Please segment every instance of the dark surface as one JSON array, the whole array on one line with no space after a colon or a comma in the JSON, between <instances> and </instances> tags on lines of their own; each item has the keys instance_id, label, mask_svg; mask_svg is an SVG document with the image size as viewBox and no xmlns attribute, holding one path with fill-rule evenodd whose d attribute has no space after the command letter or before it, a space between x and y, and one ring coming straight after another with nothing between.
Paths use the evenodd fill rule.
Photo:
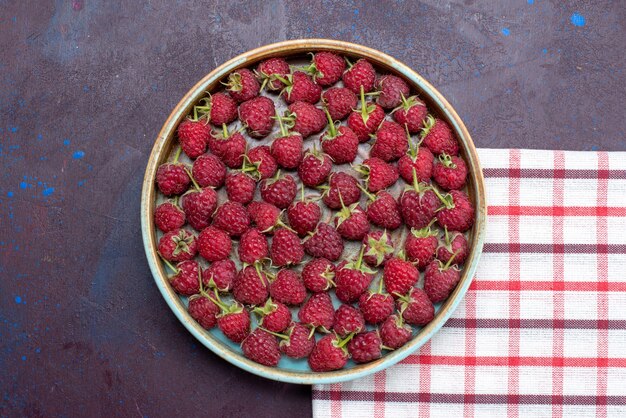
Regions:
<instances>
[{"instance_id":1,"label":"dark surface","mask_svg":"<svg viewBox=\"0 0 626 418\"><path fill-rule=\"evenodd\" d=\"M305 9L300 2L274 2L209 4L201 1L4 1L0 1L0 160L3 170L0 182L0 416L20 416L267 416L304 417L311 414L309 388L270 382L233 368L199 345L170 312L153 282L145 260L140 233L139 207L141 179L154 138L171 109L194 83L218 64L250 48L285 39L325 37L352 41L382 50L409 64L439 88L461 115L479 147L507 147L626 150L625 83L626 8L623 2L492 1L388 3L389 9L313 2Z\"/></svg>"}]
</instances>

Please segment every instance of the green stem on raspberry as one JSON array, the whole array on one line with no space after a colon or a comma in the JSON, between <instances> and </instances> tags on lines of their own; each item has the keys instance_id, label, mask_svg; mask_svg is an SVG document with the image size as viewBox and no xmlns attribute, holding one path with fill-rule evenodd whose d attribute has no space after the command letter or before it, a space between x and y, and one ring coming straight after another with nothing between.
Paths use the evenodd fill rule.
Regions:
<instances>
[{"instance_id":1,"label":"green stem on raspberry","mask_svg":"<svg viewBox=\"0 0 626 418\"><path fill-rule=\"evenodd\" d=\"M377 293L382 294L383 282L382 275L379 279L378 290L377 288Z\"/></svg>"},{"instance_id":2,"label":"green stem on raspberry","mask_svg":"<svg viewBox=\"0 0 626 418\"><path fill-rule=\"evenodd\" d=\"M355 265L357 270L360 270L362 263L364 253L365 245L361 245L361 247L357 261Z\"/></svg>"},{"instance_id":3,"label":"green stem on raspberry","mask_svg":"<svg viewBox=\"0 0 626 418\"><path fill-rule=\"evenodd\" d=\"M367 110L367 105L366 105L364 89L363 85L360 86L360 91L361 111L361 115L364 125L367 125L367 122L369 118L369 114Z\"/></svg>"},{"instance_id":4,"label":"green stem on raspberry","mask_svg":"<svg viewBox=\"0 0 626 418\"><path fill-rule=\"evenodd\" d=\"M415 144L412 140L408 129L408 125L405 123L405 131L407 136L407 140L409 147L409 155L414 159L416 158L418 153L418 149Z\"/></svg>"},{"instance_id":5,"label":"green stem on raspberry","mask_svg":"<svg viewBox=\"0 0 626 418\"><path fill-rule=\"evenodd\" d=\"M331 138L335 138L337 135L337 130L334 122L326 106L324 106L323 109L327 117L329 128L328 130L330 135L326 135L326 137Z\"/></svg>"},{"instance_id":6,"label":"green stem on raspberry","mask_svg":"<svg viewBox=\"0 0 626 418\"><path fill-rule=\"evenodd\" d=\"M283 124L283 119L277 112L275 117L273 118L277 120L278 120L280 130L282 137L286 137L289 135L288 131L285 127L284 122Z\"/></svg>"},{"instance_id":7,"label":"green stem on raspberry","mask_svg":"<svg viewBox=\"0 0 626 418\"><path fill-rule=\"evenodd\" d=\"M458 249L450 258L441 270L448 270L452 264L453 261L460 251L460 249Z\"/></svg>"},{"instance_id":8,"label":"green stem on raspberry","mask_svg":"<svg viewBox=\"0 0 626 418\"><path fill-rule=\"evenodd\" d=\"M174 206L178 207L179 196L175 196L173 202L172 202Z\"/></svg>"},{"instance_id":9,"label":"green stem on raspberry","mask_svg":"<svg viewBox=\"0 0 626 418\"><path fill-rule=\"evenodd\" d=\"M372 194L366 189L358 182L357 181L357 186L371 201L375 201L375 196Z\"/></svg>"},{"instance_id":10,"label":"green stem on raspberry","mask_svg":"<svg viewBox=\"0 0 626 418\"><path fill-rule=\"evenodd\" d=\"M301 193L301 202L305 202L305 187L303 183L300 189Z\"/></svg>"},{"instance_id":11,"label":"green stem on raspberry","mask_svg":"<svg viewBox=\"0 0 626 418\"><path fill-rule=\"evenodd\" d=\"M413 187L416 192L416 193L421 194L422 191L419 184L415 167L412 168Z\"/></svg>"},{"instance_id":12,"label":"green stem on raspberry","mask_svg":"<svg viewBox=\"0 0 626 418\"><path fill-rule=\"evenodd\" d=\"M356 334L357 333L353 332L347 335L345 339L339 339L338 344L336 344L334 345L338 348L343 348Z\"/></svg>"},{"instance_id":13,"label":"green stem on raspberry","mask_svg":"<svg viewBox=\"0 0 626 418\"><path fill-rule=\"evenodd\" d=\"M445 206L445 208L450 209L454 208L454 204L452 196L448 194L446 196L442 196L439 192L435 187L432 187L431 189Z\"/></svg>"},{"instance_id":14,"label":"green stem on raspberry","mask_svg":"<svg viewBox=\"0 0 626 418\"><path fill-rule=\"evenodd\" d=\"M202 190L194 178L190 170L185 166L184 169L190 178L195 189L199 192Z\"/></svg>"},{"instance_id":15,"label":"green stem on raspberry","mask_svg":"<svg viewBox=\"0 0 626 418\"><path fill-rule=\"evenodd\" d=\"M179 270L174 266L166 259L162 257L161 257L164 263L176 274L178 274Z\"/></svg>"},{"instance_id":16,"label":"green stem on raspberry","mask_svg":"<svg viewBox=\"0 0 626 418\"><path fill-rule=\"evenodd\" d=\"M222 129L223 139L227 139L229 137L228 128L226 124L222 124Z\"/></svg>"},{"instance_id":17,"label":"green stem on raspberry","mask_svg":"<svg viewBox=\"0 0 626 418\"><path fill-rule=\"evenodd\" d=\"M173 162L175 165L178 161L182 151L182 147L179 146L177 149L176 153L175 153Z\"/></svg>"},{"instance_id":18,"label":"green stem on raspberry","mask_svg":"<svg viewBox=\"0 0 626 418\"><path fill-rule=\"evenodd\" d=\"M276 337L280 338L284 340L289 340L290 338L289 336L282 334L270 331L267 329L260 326L258 328Z\"/></svg>"}]
</instances>

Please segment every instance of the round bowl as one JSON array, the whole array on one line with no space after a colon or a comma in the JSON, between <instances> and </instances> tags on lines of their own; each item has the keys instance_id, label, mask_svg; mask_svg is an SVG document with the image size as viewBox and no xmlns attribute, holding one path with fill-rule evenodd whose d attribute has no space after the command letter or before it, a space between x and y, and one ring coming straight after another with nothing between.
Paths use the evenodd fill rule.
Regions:
<instances>
[{"instance_id":1,"label":"round bowl","mask_svg":"<svg viewBox=\"0 0 626 418\"><path fill-rule=\"evenodd\" d=\"M419 348L437 332L452 314L469 287L481 254L485 235L486 211L484 181L475 147L465 126L453 108L434 87L406 65L379 51L359 45L341 41L322 39L307 39L287 41L264 46L244 53L217 67L190 89L170 114L157 137L148 162L143 183L141 206L142 233L147 259L157 286L171 309L185 327L203 344L217 355L237 366L252 373L274 380L302 384L320 384L346 381L367 375L386 368L402 360ZM305 362L286 359L277 367L269 367L258 364L244 357L236 344L230 343L220 332L204 330L188 313L183 299L176 294L168 282L166 270L157 253L157 238L152 219L156 198L155 177L158 166L166 161L176 143L175 132L177 126L205 94L212 89L233 70L253 65L261 60L276 56L287 57L301 56L311 51L332 51L354 58L367 58L374 66L404 78L426 103L433 114L449 123L460 143L460 152L469 165L468 193L475 207L475 221L468 238L471 250L463 269L460 282L446 301L435 305L436 313L434 320L424 327L403 347L387 353L379 360L337 371L321 373L312 372Z\"/></svg>"}]
</instances>

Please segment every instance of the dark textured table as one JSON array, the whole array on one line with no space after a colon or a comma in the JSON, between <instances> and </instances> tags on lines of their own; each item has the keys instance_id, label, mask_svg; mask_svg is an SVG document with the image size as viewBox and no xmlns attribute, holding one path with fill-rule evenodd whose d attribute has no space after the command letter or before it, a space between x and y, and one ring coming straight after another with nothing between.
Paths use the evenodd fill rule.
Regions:
<instances>
[{"instance_id":1,"label":"dark textured table","mask_svg":"<svg viewBox=\"0 0 626 418\"><path fill-rule=\"evenodd\" d=\"M0 3L0 192L0 416L266 416L303 417L311 414L310 388L267 381L234 368L200 346L171 313L155 287L144 256L140 232L139 205L142 175L153 141L170 110L196 81L222 62L250 48L285 39L320 37L348 40L382 50L409 64L440 89L461 115L479 147L524 147L533 148L626 150L625 83L626 7L622 1L570 2L536 0L391 2L382 5L335 5L330 2L226 2L219 4L200 1L4 1Z\"/></svg>"}]
</instances>

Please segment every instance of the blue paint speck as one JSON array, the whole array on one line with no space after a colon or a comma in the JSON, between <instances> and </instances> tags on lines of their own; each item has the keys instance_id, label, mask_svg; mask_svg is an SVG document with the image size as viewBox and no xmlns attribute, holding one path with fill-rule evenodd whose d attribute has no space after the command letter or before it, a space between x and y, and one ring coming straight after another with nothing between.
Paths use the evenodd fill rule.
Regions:
<instances>
[{"instance_id":1,"label":"blue paint speck","mask_svg":"<svg viewBox=\"0 0 626 418\"><path fill-rule=\"evenodd\" d=\"M75 159L79 159L83 158L85 154L84 151L82 151L78 150L80 151L75 151L73 154L73 158Z\"/></svg>"},{"instance_id":2,"label":"blue paint speck","mask_svg":"<svg viewBox=\"0 0 626 418\"><path fill-rule=\"evenodd\" d=\"M41 348L37 347L35 350L36 353L40 353L41 352Z\"/></svg>"},{"instance_id":3,"label":"blue paint speck","mask_svg":"<svg viewBox=\"0 0 626 418\"><path fill-rule=\"evenodd\" d=\"M84 87L83 85L83 91L85 92L89 92L90 89L89 86L85 85Z\"/></svg>"},{"instance_id":4,"label":"blue paint speck","mask_svg":"<svg viewBox=\"0 0 626 418\"><path fill-rule=\"evenodd\" d=\"M28 187L28 183L27 183L23 181L19 183L19 185L21 189L26 189Z\"/></svg>"},{"instance_id":5,"label":"blue paint speck","mask_svg":"<svg viewBox=\"0 0 626 418\"><path fill-rule=\"evenodd\" d=\"M547 54L548 52L548 51L545 47L542 51L543 54Z\"/></svg>"},{"instance_id":6,"label":"blue paint speck","mask_svg":"<svg viewBox=\"0 0 626 418\"><path fill-rule=\"evenodd\" d=\"M26 361L27 358L24 354L21 358L22 361Z\"/></svg>"},{"instance_id":7,"label":"blue paint speck","mask_svg":"<svg viewBox=\"0 0 626 418\"><path fill-rule=\"evenodd\" d=\"M597 147L599 146L593 145L591 148L592 151L598 151L599 148Z\"/></svg>"},{"instance_id":8,"label":"blue paint speck","mask_svg":"<svg viewBox=\"0 0 626 418\"><path fill-rule=\"evenodd\" d=\"M586 22L585 17L579 13L575 12L571 16L570 20L573 25L578 27L582 27L585 26Z\"/></svg>"},{"instance_id":9,"label":"blue paint speck","mask_svg":"<svg viewBox=\"0 0 626 418\"><path fill-rule=\"evenodd\" d=\"M49 188L45 188L42 192L43 197L44 196L48 196L54 193L54 187L47 187Z\"/></svg>"},{"instance_id":10,"label":"blue paint speck","mask_svg":"<svg viewBox=\"0 0 626 418\"><path fill-rule=\"evenodd\" d=\"M15 302L18 304L20 304L22 302L22 298L20 296L16 296L15 298Z\"/></svg>"},{"instance_id":11,"label":"blue paint speck","mask_svg":"<svg viewBox=\"0 0 626 418\"><path fill-rule=\"evenodd\" d=\"M42 139L43 141L43 137L42 134L38 134L37 136L37 140L41 141Z\"/></svg>"},{"instance_id":12,"label":"blue paint speck","mask_svg":"<svg viewBox=\"0 0 626 418\"><path fill-rule=\"evenodd\" d=\"M11 22L16 22L17 18L16 20L16 16L13 16L11 20L13 21Z\"/></svg>"},{"instance_id":13,"label":"blue paint speck","mask_svg":"<svg viewBox=\"0 0 626 418\"><path fill-rule=\"evenodd\" d=\"M503 30L501 31L504 36L508 36L510 35L510 31L509 28L505 28L507 27L501 29Z\"/></svg>"},{"instance_id":14,"label":"blue paint speck","mask_svg":"<svg viewBox=\"0 0 626 418\"><path fill-rule=\"evenodd\" d=\"M70 144L70 140L68 139L64 139L63 143L65 146L69 146Z\"/></svg>"},{"instance_id":15,"label":"blue paint speck","mask_svg":"<svg viewBox=\"0 0 626 418\"><path fill-rule=\"evenodd\" d=\"M355 9L354 11L354 15L357 16L359 15L359 9Z\"/></svg>"},{"instance_id":16,"label":"blue paint speck","mask_svg":"<svg viewBox=\"0 0 626 418\"><path fill-rule=\"evenodd\" d=\"M84 185L85 181L86 180L81 180L78 182L78 186L81 187Z\"/></svg>"},{"instance_id":17,"label":"blue paint speck","mask_svg":"<svg viewBox=\"0 0 626 418\"><path fill-rule=\"evenodd\" d=\"M10 127L10 131L14 133L18 131L18 127L13 126L15 127Z\"/></svg>"},{"instance_id":18,"label":"blue paint speck","mask_svg":"<svg viewBox=\"0 0 626 418\"><path fill-rule=\"evenodd\" d=\"M13 197L14 195L14 193L12 191L8 191L7 193L7 197Z\"/></svg>"},{"instance_id":19,"label":"blue paint speck","mask_svg":"<svg viewBox=\"0 0 626 418\"><path fill-rule=\"evenodd\" d=\"M527 0L527 3L531 5L534 4L534 0Z\"/></svg>"}]
</instances>

